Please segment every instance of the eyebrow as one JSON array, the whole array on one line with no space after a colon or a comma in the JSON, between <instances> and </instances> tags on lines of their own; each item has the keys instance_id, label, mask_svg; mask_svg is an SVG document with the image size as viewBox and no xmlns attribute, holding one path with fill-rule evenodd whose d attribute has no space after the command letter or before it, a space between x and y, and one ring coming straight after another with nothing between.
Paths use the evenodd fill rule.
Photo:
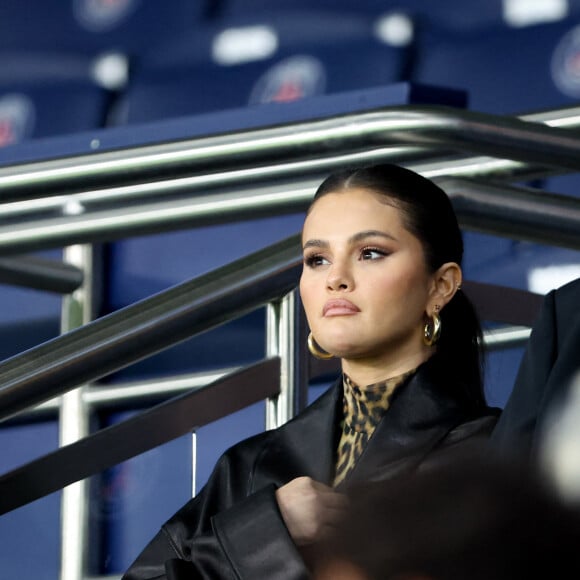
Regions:
<instances>
[{"instance_id":1,"label":"eyebrow","mask_svg":"<svg viewBox=\"0 0 580 580\"><path fill-rule=\"evenodd\" d=\"M385 238L391 241L398 241L395 237L385 232L378 230L365 230L357 233L350 237L348 241L350 244L359 242L371 237L380 237ZM311 239L304 244L303 249L304 250L310 247L325 248L329 247L328 241L320 239Z\"/></svg>"},{"instance_id":2,"label":"eyebrow","mask_svg":"<svg viewBox=\"0 0 580 580\"><path fill-rule=\"evenodd\" d=\"M349 239L349 243L358 242L370 237L382 237L392 241L398 241L395 237L385 232L378 230L366 230L353 235Z\"/></svg>"}]
</instances>

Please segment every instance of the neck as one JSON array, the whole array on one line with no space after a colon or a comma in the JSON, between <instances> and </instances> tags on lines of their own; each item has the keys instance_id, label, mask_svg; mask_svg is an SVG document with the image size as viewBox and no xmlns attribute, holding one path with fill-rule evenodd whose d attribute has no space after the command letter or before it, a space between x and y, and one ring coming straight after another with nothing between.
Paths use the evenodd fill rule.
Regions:
<instances>
[{"instance_id":1,"label":"neck","mask_svg":"<svg viewBox=\"0 0 580 580\"><path fill-rule=\"evenodd\" d=\"M342 371L358 386L362 387L384 381L403 374L416 368L423 363L428 360L433 353L433 349L423 350L413 355L393 361L389 364L387 361L378 359L342 359Z\"/></svg>"}]
</instances>

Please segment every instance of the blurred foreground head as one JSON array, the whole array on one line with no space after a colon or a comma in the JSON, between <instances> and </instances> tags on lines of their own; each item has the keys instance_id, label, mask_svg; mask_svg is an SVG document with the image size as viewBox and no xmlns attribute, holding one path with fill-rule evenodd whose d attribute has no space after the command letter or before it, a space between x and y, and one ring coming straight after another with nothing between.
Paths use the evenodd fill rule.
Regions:
<instances>
[{"instance_id":1,"label":"blurred foreground head","mask_svg":"<svg viewBox=\"0 0 580 580\"><path fill-rule=\"evenodd\" d=\"M580 577L580 514L573 507L563 504L547 485L529 470L493 461L483 461L480 454L478 462L460 458L438 468L394 481L367 485L353 494L349 511L342 524L321 549L315 571L315 580L514 580L536 578L555 578L556 569L565 570L565 577Z\"/></svg>"}]
</instances>

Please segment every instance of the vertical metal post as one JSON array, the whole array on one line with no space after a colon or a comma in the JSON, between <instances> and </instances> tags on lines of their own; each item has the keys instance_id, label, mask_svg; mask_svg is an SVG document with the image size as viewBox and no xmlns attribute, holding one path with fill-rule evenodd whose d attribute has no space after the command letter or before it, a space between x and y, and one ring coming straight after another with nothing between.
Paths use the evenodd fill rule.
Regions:
<instances>
[{"instance_id":1,"label":"vertical metal post","mask_svg":"<svg viewBox=\"0 0 580 580\"><path fill-rule=\"evenodd\" d=\"M267 317L266 356L279 356L281 360L280 393L277 397L269 399L266 403L266 429L273 429L285 423L299 412L304 405L307 386L303 370L305 358L299 355L301 349L298 341L300 336L299 327L300 318L298 293L296 289L277 302L267 305Z\"/></svg>"},{"instance_id":2,"label":"vertical metal post","mask_svg":"<svg viewBox=\"0 0 580 580\"><path fill-rule=\"evenodd\" d=\"M196 495L197 458L197 436L195 431L194 431L191 438L192 450L192 454L191 458L192 462L192 468L191 497L195 497Z\"/></svg>"},{"instance_id":3,"label":"vertical metal post","mask_svg":"<svg viewBox=\"0 0 580 580\"><path fill-rule=\"evenodd\" d=\"M86 574L88 550L88 481L84 480L70 485L63 489L61 504L61 559L60 580L82 580ZM81 287L63 299L61 322L61 332L67 332L89 322L94 317L95 305L93 266L94 261L93 246L78 245L66 248L62 256L65 261L81 268L84 273L84 281ZM89 434L89 411L83 399L83 386L61 396L59 419L59 442L62 447L78 440Z\"/></svg>"}]
</instances>

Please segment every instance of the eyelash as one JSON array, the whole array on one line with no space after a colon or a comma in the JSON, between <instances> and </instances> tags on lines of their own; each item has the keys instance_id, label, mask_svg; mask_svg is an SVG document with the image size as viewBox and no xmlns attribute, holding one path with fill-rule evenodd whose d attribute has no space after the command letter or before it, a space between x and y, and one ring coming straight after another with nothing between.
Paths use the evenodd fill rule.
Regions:
<instances>
[{"instance_id":1,"label":"eyelash","mask_svg":"<svg viewBox=\"0 0 580 580\"><path fill-rule=\"evenodd\" d=\"M315 268L322 264L316 263L319 261L324 259L322 255L318 254L312 254L314 255L307 256L304 258L304 262L307 266L311 268Z\"/></svg>"},{"instance_id":2,"label":"eyelash","mask_svg":"<svg viewBox=\"0 0 580 580\"><path fill-rule=\"evenodd\" d=\"M379 248L371 246L367 247L366 247L361 250L361 258L363 258L364 254L367 253L373 252L379 254L380 258L377 259L379 259L387 256L388 252Z\"/></svg>"},{"instance_id":3,"label":"eyelash","mask_svg":"<svg viewBox=\"0 0 580 580\"><path fill-rule=\"evenodd\" d=\"M373 252L379 255L379 258L374 258L375 260L383 258L389 255L389 252L373 246L369 246L361 249L359 260L367 261L364 255ZM305 265L311 268L315 268L323 264L319 263L327 258L320 254L313 254L305 257L304 260Z\"/></svg>"}]
</instances>

